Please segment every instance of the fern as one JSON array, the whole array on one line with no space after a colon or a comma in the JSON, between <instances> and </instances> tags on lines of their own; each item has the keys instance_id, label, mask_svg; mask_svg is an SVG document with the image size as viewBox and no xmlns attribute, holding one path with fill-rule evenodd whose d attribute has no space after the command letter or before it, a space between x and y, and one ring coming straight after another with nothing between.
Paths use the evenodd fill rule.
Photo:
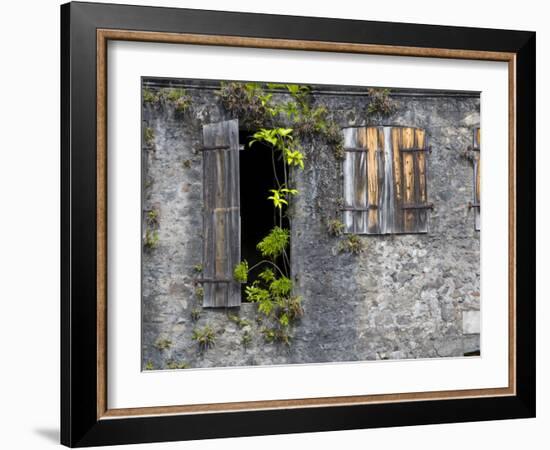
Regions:
<instances>
[{"instance_id":1,"label":"fern","mask_svg":"<svg viewBox=\"0 0 550 450\"><path fill-rule=\"evenodd\" d=\"M287 246L289 242L290 235L288 229L284 229L279 227L274 227L269 234L260 241L257 245L258 249L264 257L270 257L274 259L281 255Z\"/></svg>"}]
</instances>

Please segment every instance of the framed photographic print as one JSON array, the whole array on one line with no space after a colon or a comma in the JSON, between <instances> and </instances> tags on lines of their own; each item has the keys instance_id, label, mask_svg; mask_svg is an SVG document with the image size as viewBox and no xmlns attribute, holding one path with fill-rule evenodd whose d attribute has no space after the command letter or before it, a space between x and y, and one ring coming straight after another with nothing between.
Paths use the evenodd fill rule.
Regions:
<instances>
[{"instance_id":1,"label":"framed photographic print","mask_svg":"<svg viewBox=\"0 0 550 450\"><path fill-rule=\"evenodd\" d=\"M62 318L62 443L69 447L530 417L535 415L535 314L534 291L535 33L527 32L70 2L61 8L62 38Z\"/></svg>"}]
</instances>

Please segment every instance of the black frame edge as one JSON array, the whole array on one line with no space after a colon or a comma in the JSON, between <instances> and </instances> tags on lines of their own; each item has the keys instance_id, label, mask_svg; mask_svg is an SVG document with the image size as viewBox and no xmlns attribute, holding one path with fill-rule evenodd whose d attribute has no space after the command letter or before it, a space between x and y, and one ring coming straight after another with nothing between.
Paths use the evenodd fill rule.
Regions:
<instances>
[{"instance_id":1,"label":"black frame edge","mask_svg":"<svg viewBox=\"0 0 550 450\"><path fill-rule=\"evenodd\" d=\"M242 13L88 3L77 2L61 6L61 296L61 443L71 447L306 432L534 417L536 409L535 392L535 96L535 33L531 32L372 22ZM331 40L425 47L439 47L512 52L517 54L516 106L517 114L516 144L517 202L517 396L482 398L296 409L110 419L96 420L96 266L96 138L95 57L97 28L108 28L237 35L256 37L283 37L308 40Z\"/></svg>"}]
</instances>

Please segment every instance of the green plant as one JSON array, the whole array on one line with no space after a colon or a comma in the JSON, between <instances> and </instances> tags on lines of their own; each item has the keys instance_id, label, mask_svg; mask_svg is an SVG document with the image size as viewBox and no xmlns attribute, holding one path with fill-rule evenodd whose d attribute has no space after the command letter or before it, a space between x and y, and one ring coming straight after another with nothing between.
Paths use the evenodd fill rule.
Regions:
<instances>
[{"instance_id":1,"label":"green plant","mask_svg":"<svg viewBox=\"0 0 550 450\"><path fill-rule=\"evenodd\" d=\"M143 103L153 103L157 101L158 99L157 95L155 95L150 89L146 88L145 87L142 91L142 97Z\"/></svg>"},{"instance_id":2,"label":"green plant","mask_svg":"<svg viewBox=\"0 0 550 450\"><path fill-rule=\"evenodd\" d=\"M272 328L264 327L261 331L265 341L269 343L277 342L287 344L285 345L289 346L292 338L288 332L286 328Z\"/></svg>"},{"instance_id":3,"label":"green plant","mask_svg":"<svg viewBox=\"0 0 550 450\"><path fill-rule=\"evenodd\" d=\"M188 159L187 159L185 160L184 160L182 164L185 169L187 169L191 168L192 164L192 161Z\"/></svg>"},{"instance_id":4,"label":"green plant","mask_svg":"<svg viewBox=\"0 0 550 450\"><path fill-rule=\"evenodd\" d=\"M144 143L149 147L154 147L155 137L153 128L149 127L145 127L143 133Z\"/></svg>"},{"instance_id":5,"label":"green plant","mask_svg":"<svg viewBox=\"0 0 550 450\"><path fill-rule=\"evenodd\" d=\"M250 345L252 341L252 337L251 333L247 330L245 330L241 338L241 344L246 348Z\"/></svg>"},{"instance_id":6,"label":"green plant","mask_svg":"<svg viewBox=\"0 0 550 450\"><path fill-rule=\"evenodd\" d=\"M246 283L248 279L248 263L245 259L235 266L233 273L234 278L236 282L242 283Z\"/></svg>"},{"instance_id":7,"label":"green plant","mask_svg":"<svg viewBox=\"0 0 550 450\"><path fill-rule=\"evenodd\" d=\"M204 288L202 286L198 286L197 288L196 286L195 292L196 296L200 299L203 299L204 297Z\"/></svg>"},{"instance_id":8,"label":"green plant","mask_svg":"<svg viewBox=\"0 0 550 450\"><path fill-rule=\"evenodd\" d=\"M192 321L196 322L200 319L201 315L202 312L200 308L193 308L191 311L191 317Z\"/></svg>"},{"instance_id":9,"label":"green plant","mask_svg":"<svg viewBox=\"0 0 550 450\"><path fill-rule=\"evenodd\" d=\"M328 232L330 235L338 237L343 235L345 228L345 227L344 223L337 219L330 219L327 223L327 228Z\"/></svg>"},{"instance_id":10,"label":"green plant","mask_svg":"<svg viewBox=\"0 0 550 450\"><path fill-rule=\"evenodd\" d=\"M364 243L358 235L354 234L349 234L340 244L340 252L348 252L357 255L364 251Z\"/></svg>"},{"instance_id":11,"label":"green plant","mask_svg":"<svg viewBox=\"0 0 550 450\"><path fill-rule=\"evenodd\" d=\"M268 235L263 238L257 245L258 250L261 252L262 256L267 257L276 258L281 255L284 251L289 242L290 234L288 229L284 229L278 226L275 226Z\"/></svg>"},{"instance_id":12,"label":"green plant","mask_svg":"<svg viewBox=\"0 0 550 450\"><path fill-rule=\"evenodd\" d=\"M185 369L189 368L189 364L183 361L179 362L173 360L169 360L171 361L168 361L167 366L168 369Z\"/></svg>"},{"instance_id":13,"label":"green plant","mask_svg":"<svg viewBox=\"0 0 550 450\"><path fill-rule=\"evenodd\" d=\"M372 115L387 116L393 113L395 109L395 105L390 96L390 89L384 88L369 88L367 92L370 98L370 102L367 108L367 114L368 116Z\"/></svg>"},{"instance_id":14,"label":"green plant","mask_svg":"<svg viewBox=\"0 0 550 450\"><path fill-rule=\"evenodd\" d=\"M165 350L171 347L172 345L172 341L168 339L158 339L153 346L159 350Z\"/></svg>"},{"instance_id":15,"label":"green plant","mask_svg":"<svg viewBox=\"0 0 550 450\"><path fill-rule=\"evenodd\" d=\"M207 325L202 328L196 328L193 332L192 339L198 343L199 349L202 353L203 352L215 346L215 342L216 338L214 330L211 326Z\"/></svg>"},{"instance_id":16,"label":"green plant","mask_svg":"<svg viewBox=\"0 0 550 450\"><path fill-rule=\"evenodd\" d=\"M159 242L159 234L157 230L152 231L148 229L146 231L144 243L145 247L149 249L153 249L157 247Z\"/></svg>"},{"instance_id":17,"label":"green plant","mask_svg":"<svg viewBox=\"0 0 550 450\"><path fill-rule=\"evenodd\" d=\"M202 273L203 271L203 264L201 263L199 263L194 266L193 267L194 272L198 273Z\"/></svg>"},{"instance_id":18,"label":"green plant","mask_svg":"<svg viewBox=\"0 0 550 450\"><path fill-rule=\"evenodd\" d=\"M159 211L156 209L152 209L146 212L147 223L152 226L158 225Z\"/></svg>"},{"instance_id":19,"label":"green plant","mask_svg":"<svg viewBox=\"0 0 550 450\"><path fill-rule=\"evenodd\" d=\"M216 92L221 100L223 106L227 110L235 117L239 118L245 127L254 129L259 128L266 124L272 115L269 106L271 95L265 93L259 83L249 83L226 82L221 83L220 90Z\"/></svg>"},{"instance_id":20,"label":"green plant","mask_svg":"<svg viewBox=\"0 0 550 450\"><path fill-rule=\"evenodd\" d=\"M229 320L230 320L235 323L240 329L244 328L251 325L249 321L234 314L231 314L228 316Z\"/></svg>"},{"instance_id":21,"label":"green plant","mask_svg":"<svg viewBox=\"0 0 550 450\"><path fill-rule=\"evenodd\" d=\"M152 362L150 361L149 361L144 365L144 369L147 370L154 370L154 366Z\"/></svg>"}]
</instances>

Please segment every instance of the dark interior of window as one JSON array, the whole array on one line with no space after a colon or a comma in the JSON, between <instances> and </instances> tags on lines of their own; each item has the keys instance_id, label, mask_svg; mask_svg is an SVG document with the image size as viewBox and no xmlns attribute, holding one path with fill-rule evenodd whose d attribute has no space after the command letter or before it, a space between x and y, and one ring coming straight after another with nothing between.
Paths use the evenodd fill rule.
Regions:
<instances>
[{"instance_id":1,"label":"dark interior of window","mask_svg":"<svg viewBox=\"0 0 550 450\"><path fill-rule=\"evenodd\" d=\"M240 131L240 143L245 146L240 152L240 194L241 216L241 259L246 260L251 268L263 259L256 246L271 230L277 224L273 202L267 198L271 195L269 191L277 186L274 176L274 167L281 184L284 179L284 172L283 161L276 152L274 159L272 149L264 144L257 142L250 146L252 132ZM255 280L260 272L264 269L266 265L261 265L249 273L249 283ZM288 219L283 218L283 227L289 228ZM247 301L244 295L244 284L243 287L243 301Z\"/></svg>"}]
</instances>

